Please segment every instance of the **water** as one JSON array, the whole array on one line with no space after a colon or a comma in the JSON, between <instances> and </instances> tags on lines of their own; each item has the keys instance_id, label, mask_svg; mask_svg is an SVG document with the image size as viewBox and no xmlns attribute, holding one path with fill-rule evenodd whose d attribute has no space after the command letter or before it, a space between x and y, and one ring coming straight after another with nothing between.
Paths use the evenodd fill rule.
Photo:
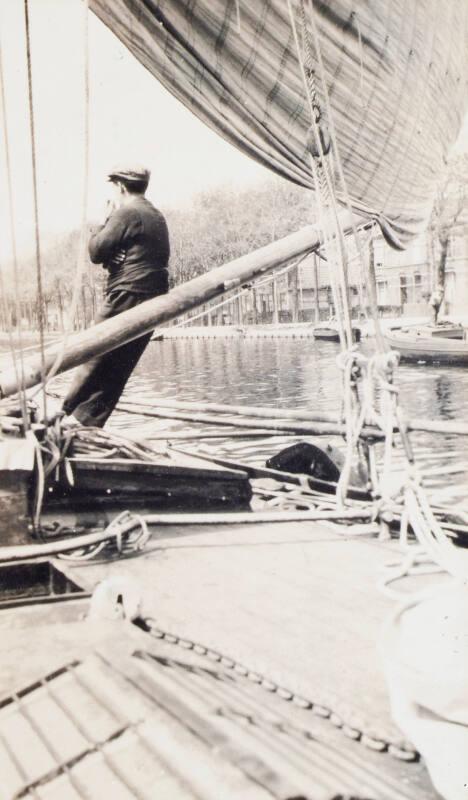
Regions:
<instances>
[{"instance_id":1,"label":"water","mask_svg":"<svg viewBox=\"0 0 468 800\"><path fill-rule=\"evenodd\" d=\"M305 339L246 338L242 339L180 339L156 341L150 344L127 386L124 399L156 402L158 398L190 401L262 406L339 413L341 404L341 377L336 361L340 349L335 343ZM266 459L301 437L283 436L252 437L247 430L241 438L230 438L229 433L236 429L215 425L207 425L115 412L108 423L110 428L144 440L178 431L187 436L187 441L177 443L196 453L215 454L251 463L264 464ZM468 372L467 368L400 365L395 381L400 388L400 402L406 417L465 422L468 417ZM445 434L413 434L411 438L427 486L435 493L436 502L462 502L468 509L468 437ZM401 448L396 446L394 456L394 472L402 471L404 464ZM65 375L54 380L52 387L64 393L69 377ZM213 439L190 438L203 432L219 433L221 438ZM334 445L343 446L343 439L327 437ZM370 340L362 344L364 350L371 351ZM5 359L9 354L4 347Z\"/></svg>"},{"instance_id":2,"label":"water","mask_svg":"<svg viewBox=\"0 0 468 800\"><path fill-rule=\"evenodd\" d=\"M187 339L156 341L150 344L127 387L125 398L152 401L163 398L178 400L266 406L315 411L339 412L341 403L340 374L335 360L339 351L337 344L306 339L250 339ZM464 421L468 416L468 372L465 368L403 365L398 368L397 383L400 388L400 401L406 416L439 420ZM228 453L230 457L260 463L294 439L290 437L269 437L264 440L252 439L228 439L227 429L165 419L153 419L120 413L111 417L111 427L148 438L157 433L183 430L188 434L207 430L227 433L223 440L192 441L191 448L199 451ZM412 434L418 461L427 476L426 484L437 491L437 499L464 499L468 476L468 437L436 434ZM401 453L397 447L395 454L395 470L402 465Z\"/></svg>"}]
</instances>

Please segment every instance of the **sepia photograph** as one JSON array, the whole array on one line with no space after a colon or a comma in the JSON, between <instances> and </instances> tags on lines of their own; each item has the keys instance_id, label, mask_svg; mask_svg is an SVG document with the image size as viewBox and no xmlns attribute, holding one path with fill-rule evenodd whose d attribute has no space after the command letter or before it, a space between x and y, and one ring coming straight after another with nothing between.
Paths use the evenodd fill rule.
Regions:
<instances>
[{"instance_id":1,"label":"sepia photograph","mask_svg":"<svg viewBox=\"0 0 468 800\"><path fill-rule=\"evenodd\" d=\"M37 0L0 0L0 800L468 800L468 0Z\"/></svg>"}]
</instances>

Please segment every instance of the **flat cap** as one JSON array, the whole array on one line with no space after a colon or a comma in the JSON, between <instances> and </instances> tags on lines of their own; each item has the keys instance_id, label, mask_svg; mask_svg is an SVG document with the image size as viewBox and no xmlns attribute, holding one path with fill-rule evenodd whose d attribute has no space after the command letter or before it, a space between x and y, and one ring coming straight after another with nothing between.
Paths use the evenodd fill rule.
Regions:
<instances>
[{"instance_id":1,"label":"flat cap","mask_svg":"<svg viewBox=\"0 0 468 800\"><path fill-rule=\"evenodd\" d=\"M129 182L143 182L148 183L151 175L150 170L140 165L131 164L133 165L119 165L108 173L108 180L120 179Z\"/></svg>"}]
</instances>

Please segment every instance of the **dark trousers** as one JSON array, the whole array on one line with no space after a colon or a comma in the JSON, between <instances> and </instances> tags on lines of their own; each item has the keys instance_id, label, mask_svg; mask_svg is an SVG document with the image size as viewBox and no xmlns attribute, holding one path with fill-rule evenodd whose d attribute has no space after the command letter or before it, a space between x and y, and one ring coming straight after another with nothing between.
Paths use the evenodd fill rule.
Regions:
<instances>
[{"instance_id":1,"label":"dark trousers","mask_svg":"<svg viewBox=\"0 0 468 800\"><path fill-rule=\"evenodd\" d=\"M73 378L70 388L63 404L63 409L66 414L72 414L85 426L103 427L116 405L132 372L151 338L152 332L115 349L110 352L92 359L78 368ZM149 296L122 290L115 290L108 295L95 321L97 323L114 316L135 306L149 298Z\"/></svg>"}]
</instances>

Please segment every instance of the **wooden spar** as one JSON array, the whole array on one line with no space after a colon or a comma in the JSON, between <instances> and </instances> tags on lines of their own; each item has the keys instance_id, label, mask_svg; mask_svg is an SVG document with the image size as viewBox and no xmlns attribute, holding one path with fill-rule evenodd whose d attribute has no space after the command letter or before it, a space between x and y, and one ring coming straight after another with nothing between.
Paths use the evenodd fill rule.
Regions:
<instances>
[{"instance_id":1,"label":"wooden spar","mask_svg":"<svg viewBox=\"0 0 468 800\"><path fill-rule=\"evenodd\" d=\"M344 508L340 510L277 510L234 512L227 512L143 514L142 518L148 526L177 525L230 525L284 522L362 520L372 517L373 508ZM0 563L10 563L49 556L75 550L111 540L121 533L125 533L135 527L135 521L133 517L127 525L112 531L111 525L103 531L72 537L59 541L28 545L12 545L0 547Z\"/></svg>"},{"instance_id":2,"label":"wooden spar","mask_svg":"<svg viewBox=\"0 0 468 800\"><path fill-rule=\"evenodd\" d=\"M340 423L341 421L336 414L310 412L300 409L296 410L265 407L234 405L205 402L179 401L157 398L152 402L130 399L124 397L118 407L124 405L128 408L132 406L153 410L164 409L182 410L200 412L207 412L254 417L269 420L274 419L290 419L303 421L320 422Z\"/></svg>"},{"instance_id":3,"label":"wooden spar","mask_svg":"<svg viewBox=\"0 0 468 800\"><path fill-rule=\"evenodd\" d=\"M164 433L151 434L145 437L146 442L174 440L178 439L186 441L204 440L211 439L226 439L226 432L201 432L167 431ZM229 431L229 439L238 438L243 440L256 439L266 439L271 438L271 431L263 429L247 430L249 431ZM290 436L294 438L295 434L285 433L281 435L285 437Z\"/></svg>"},{"instance_id":4,"label":"wooden spar","mask_svg":"<svg viewBox=\"0 0 468 800\"><path fill-rule=\"evenodd\" d=\"M138 413L144 416L157 417L205 424L258 429L258 420L247 417L240 417L231 418L220 415L212 415L201 413L178 412L173 410L156 408L148 409L138 406ZM346 432L346 425L342 423L319 422L309 423L293 422L289 423L280 420L276 423L265 420L262 424L263 428L278 434L292 433L309 436L332 435L344 436ZM376 427L365 426L362 431L363 435L377 440L385 438L383 432ZM135 411L135 406L118 403L117 410L128 411Z\"/></svg>"},{"instance_id":5,"label":"wooden spar","mask_svg":"<svg viewBox=\"0 0 468 800\"><path fill-rule=\"evenodd\" d=\"M335 494L336 490L337 484L307 475L295 473L291 473L257 465L253 465L246 462L240 462L201 453L197 453L197 458L231 469L239 470L246 473L250 478L255 479L270 478L281 483L288 483L302 487L305 479L310 489L318 492L322 494ZM358 500L365 503L369 502L370 496L366 490L361 487L350 486L348 494L349 499ZM171 446L171 450L184 455L191 455L184 448Z\"/></svg>"},{"instance_id":6,"label":"wooden spar","mask_svg":"<svg viewBox=\"0 0 468 800\"><path fill-rule=\"evenodd\" d=\"M371 506L367 508L344 508L340 510L277 510L234 512L180 513L156 514L144 515L145 522L149 525L178 525L183 524L204 525L264 523L301 521L354 520L372 518L373 510Z\"/></svg>"},{"instance_id":7,"label":"wooden spar","mask_svg":"<svg viewBox=\"0 0 468 800\"><path fill-rule=\"evenodd\" d=\"M127 410L134 405L136 411L140 408L154 410L161 408L202 412L210 412L266 419L295 420L302 422L323 423L328 423L339 426L343 421L336 414L324 412L310 412L303 409L282 409L276 408L209 403L198 403L186 401L177 401L157 398L153 403L132 400L128 402L124 401ZM407 427L409 431L463 435L468 435L468 423L461 422L418 419L407 420ZM124 409L120 404L118 408Z\"/></svg>"},{"instance_id":8,"label":"wooden spar","mask_svg":"<svg viewBox=\"0 0 468 800\"><path fill-rule=\"evenodd\" d=\"M410 419L407 423L407 427L409 431L420 432L425 432L447 434L468 435L468 423L443 420L443 421L419 419Z\"/></svg>"},{"instance_id":9,"label":"wooden spar","mask_svg":"<svg viewBox=\"0 0 468 800\"><path fill-rule=\"evenodd\" d=\"M318 226L307 226L301 230L195 278L175 288L168 294L143 302L138 306L68 338L57 372L61 373L104 353L108 352L201 305L292 260L318 248L320 244L320 230ZM35 356L24 361L24 385L27 389L41 382L41 356ZM8 397L19 390L14 366L0 372L0 397ZM62 345L58 345L46 349L44 356L44 368L49 371L61 353ZM351 232L351 215L344 211L340 217L340 223L345 233ZM357 227L369 221L363 218L355 218L354 223Z\"/></svg>"}]
</instances>

